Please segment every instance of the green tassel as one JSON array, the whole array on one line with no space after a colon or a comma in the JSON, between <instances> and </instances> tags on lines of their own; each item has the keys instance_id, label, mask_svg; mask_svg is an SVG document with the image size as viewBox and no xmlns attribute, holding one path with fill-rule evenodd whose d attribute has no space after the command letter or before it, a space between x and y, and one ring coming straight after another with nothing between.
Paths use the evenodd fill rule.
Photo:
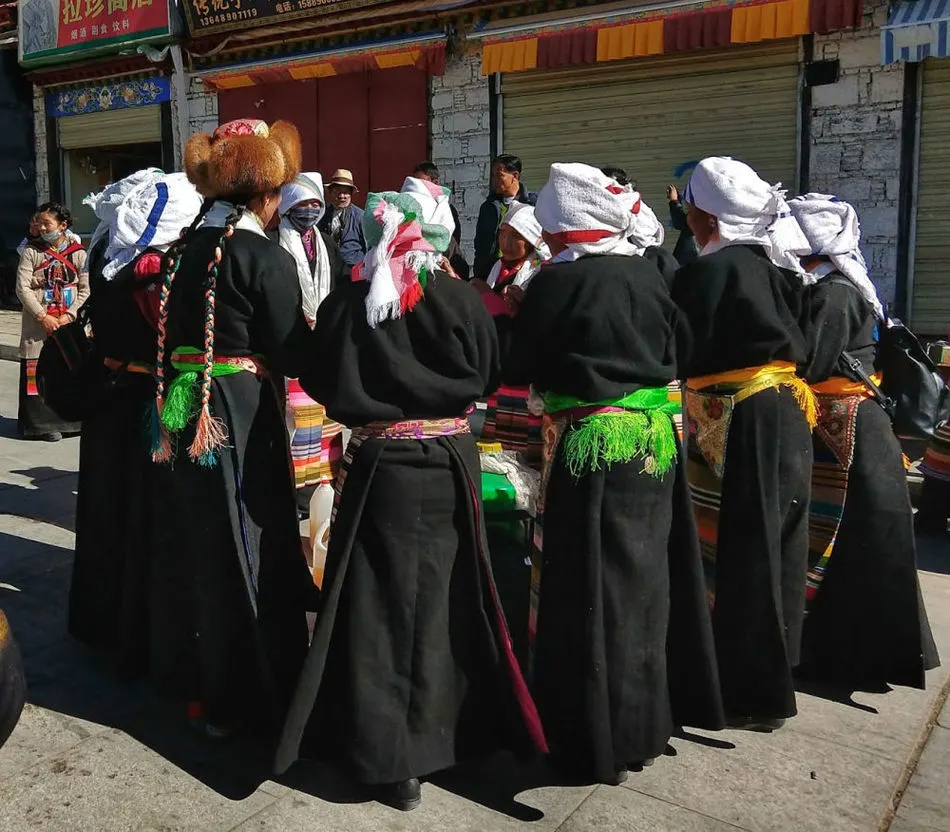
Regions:
<instances>
[{"instance_id":1,"label":"green tassel","mask_svg":"<svg viewBox=\"0 0 950 832\"><path fill-rule=\"evenodd\" d=\"M161 417L163 423L170 432L176 433L184 429L194 417L198 409L197 387L198 373L189 371L180 373L170 385L163 407Z\"/></svg>"},{"instance_id":2,"label":"green tassel","mask_svg":"<svg viewBox=\"0 0 950 832\"><path fill-rule=\"evenodd\" d=\"M427 287L428 277L428 273L427 269L424 265L420 270L418 277L418 281L421 287L424 289Z\"/></svg>"},{"instance_id":3,"label":"green tassel","mask_svg":"<svg viewBox=\"0 0 950 832\"><path fill-rule=\"evenodd\" d=\"M670 469L676 457L678 445L670 416L660 410L650 411L630 411L596 414L585 418L568 433L564 441L565 462L572 475L578 477L598 469L602 462L609 466L615 463L626 463L637 457L644 459L644 471L652 476L663 477Z\"/></svg>"}]
</instances>

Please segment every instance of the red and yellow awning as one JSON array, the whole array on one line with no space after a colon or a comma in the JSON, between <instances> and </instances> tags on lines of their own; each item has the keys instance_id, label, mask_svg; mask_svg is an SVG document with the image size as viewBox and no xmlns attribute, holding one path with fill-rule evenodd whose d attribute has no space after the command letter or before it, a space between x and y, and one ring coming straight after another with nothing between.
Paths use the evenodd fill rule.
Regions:
<instances>
[{"instance_id":1,"label":"red and yellow awning","mask_svg":"<svg viewBox=\"0 0 950 832\"><path fill-rule=\"evenodd\" d=\"M752 0L748 2L704 4L701 8L684 11L648 11L620 22L595 21L575 26L551 23L528 34L522 33L506 36L483 32L482 75L601 62L779 39L856 27L861 21L862 0Z\"/></svg>"},{"instance_id":2,"label":"red and yellow awning","mask_svg":"<svg viewBox=\"0 0 950 832\"><path fill-rule=\"evenodd\" d=\"M277 82L321 78L361 71L402 67L415 67L437 77L445 72L445 41L442 37L434 41L403 44L388 47L375 44L256 64L249 63L212 70L202 76L205 86L213 90L233 89Z\"/></svg>"}]
</instances>

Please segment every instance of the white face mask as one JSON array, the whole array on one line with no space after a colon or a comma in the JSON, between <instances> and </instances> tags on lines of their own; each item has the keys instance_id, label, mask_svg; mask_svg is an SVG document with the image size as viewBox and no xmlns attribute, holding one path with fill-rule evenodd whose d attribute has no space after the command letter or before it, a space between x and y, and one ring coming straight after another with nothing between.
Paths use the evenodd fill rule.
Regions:
<instances>
[{"instance_id":1,"label":"white face mask","mask_svg":"<svg viewBox=\"0 0 950 832\"><path fill-rule=\"evenodd\" d=\"M62 234L59 230L55 230L51 231L43 232L40 235L40 239L44 242L49 245L56 243L61 238Z\"/></svg>"}]
</instances>

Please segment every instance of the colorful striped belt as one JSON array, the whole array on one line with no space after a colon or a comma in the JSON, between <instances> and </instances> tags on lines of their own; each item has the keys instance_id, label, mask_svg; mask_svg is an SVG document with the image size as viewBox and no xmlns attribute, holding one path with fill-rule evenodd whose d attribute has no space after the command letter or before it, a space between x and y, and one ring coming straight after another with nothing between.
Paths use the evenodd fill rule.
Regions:
<instances>
[{"instance_id":1,"label":"colorful striped belt","mask_svg":"<svg viewBox=\"0 0 950 832\"><path fill-rule=\"evenodd\" d=\"M381 421L353 428L353 436L362 440L368 439L423 440L434 439L446 436L464 435L470 433L470 426L467 416L439 419L419 419L390 422Z\"/></svg>"},{"instance_id":2,"label":"colorful striped belt","mask_svg":"<svg viewBox=\"0 0 950 832\"><path fill-rule=\"evenodd\" d=\"M256 356L231 356L214 353L213 357L212 370L212 377L216 377L233 374L240 372L249 372L261 377L267 377L269 373L262 359ZM205 364L205 357L204 353L194 348L182 347L173 351L171 358L172 366L182 372L199 372Z\"/></svg>"}]
</instances>

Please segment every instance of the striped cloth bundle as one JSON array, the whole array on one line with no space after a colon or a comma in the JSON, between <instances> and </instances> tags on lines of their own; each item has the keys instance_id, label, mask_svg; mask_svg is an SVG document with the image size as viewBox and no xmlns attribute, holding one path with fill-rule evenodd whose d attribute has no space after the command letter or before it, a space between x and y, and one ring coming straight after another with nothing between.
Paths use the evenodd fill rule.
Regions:
<instances>
[{"instance_id":1,"label":"striped cloth bundle","mask_svg":"<svg viewBox=\"0 0 950 832\"><path fill-rule=\"evenodd\" d=\"M287 383L288 410L293 420L291 443L291 452L294 468L295 484L298 489L322 483L333 483L342 455L342 426L327 417L324 407L307 396L297 380L289 379Z\"/></svg>"},{"instance_id":2,"label":"striped cloth bundle","mask_svg":"<svg viewBox=\"0 0 950 832\"><path fill-rule=\"evenodd\" d=\"M499 442L505 450L523 453L529 465L540 470L542 449L541 427L543 416L533 416L528 409L529 387L513 387L502 385L497 392L488 398L485 420L480 439L485 442Z\"/></svg>"}]
</instances>

